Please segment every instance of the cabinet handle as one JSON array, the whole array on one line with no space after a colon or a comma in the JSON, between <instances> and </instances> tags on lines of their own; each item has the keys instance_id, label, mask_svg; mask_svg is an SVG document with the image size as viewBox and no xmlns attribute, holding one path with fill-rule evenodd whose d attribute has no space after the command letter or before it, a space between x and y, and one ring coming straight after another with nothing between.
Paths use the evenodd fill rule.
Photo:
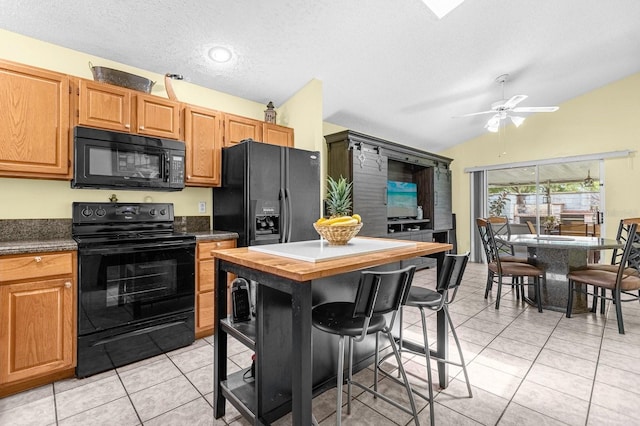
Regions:
<instances>
[{"instance_id":1,"label":"cabinet handle","mask_svg":"<svg viewBox=\"0 0 640 426\"><path fill-rule=\"evenodd\" d=\"M42 257L40 256L35 256L34 258L35 262L39 263L40 262L42 261Z\"/></svg>"},{"instance_id":2,"label":"cabinet handle","mask_svg":"<svg viewBox=\"0 0 640 426\"><path fill-rule=\"evenodd\" d=\"M124 127L128 129L131 127L130 124L125 124Z\"/></svg>"},{"instance_id":3,"label":"cabinet handle","mask_svg":"<svg viewBox=\"0 0 640 426\"><path fill-rule=\"evenodd\" d=\"M72 287L72 283L69 281L68 281L64 283L64 287L66 288L70 288Z\"/></svg>"},{"instance_id":4,"label":"cabinet handle","mask_svg":"<svg viewBox=\"0 0 640 426\"><path fill-rule=\"evenodd\" d=\"M139 130L144 130L144 126L139 126Z\"/></svg>"}]
</instances>

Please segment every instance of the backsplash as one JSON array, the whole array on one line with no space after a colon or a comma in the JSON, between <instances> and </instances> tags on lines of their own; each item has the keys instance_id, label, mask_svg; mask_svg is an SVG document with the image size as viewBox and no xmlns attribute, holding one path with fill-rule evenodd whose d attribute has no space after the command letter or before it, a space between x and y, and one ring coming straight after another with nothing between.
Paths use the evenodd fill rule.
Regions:
<instances>
[{"instance_id":1,"label":"backsplash","mask_svg":"<svg viewBox=\"0 0 640 426\"><path fill-rule=\"evenodd\" d=\"M71 235L72 219L2 219L0 222L0 241L43 241L48 240L71 239ZM205 232L210 230L210 216L176 216L174 222L174 227L176 231L183 232Z\"/></svg>"},{"instance_id":2,"label":"backsplash","mask_svg":"<svg viewBox=\"0 0 640 426\"><path fill-rule=\"evenodd\" d=\"M48 240L71 239L71 231L72 219L18 219L14 220L4 219L0 221L0 241L41 241Z\"/></svg>"},{"instance_id":3,"label":"backsplash","mask_svg":"<svg viewBox=\"0 0 640 426\"><path fill-rule=\"evenodd\" d=\"M210 221L210 216L176 216L174 219L174 227L175 231L184 232L205 232L211 230Z\"/></svg>"}]
</instances>

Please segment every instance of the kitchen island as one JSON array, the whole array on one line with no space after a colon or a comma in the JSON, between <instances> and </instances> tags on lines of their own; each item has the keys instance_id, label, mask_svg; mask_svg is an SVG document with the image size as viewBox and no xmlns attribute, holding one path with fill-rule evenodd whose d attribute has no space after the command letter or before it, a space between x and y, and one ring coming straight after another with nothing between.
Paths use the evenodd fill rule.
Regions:
<instances>
[{"instance_id":1,"label":"kitchen island","mask_svg":"<svg viewBox=\"0 0 640 426\"><path fill-rule=\"evenodd\" d=\"M355 238L349 242L356 250L338 257L325 255L334 248L316 239L324 254L321 258L311 253L311 260L302 260L290 257L282 252L278 255L253 247L211 251L216 260L216 333L214 339L214 417L219 418L225 414L225 401L229 400L243 416L256 424L269 424L291 410L293 424L311 424L311 403L314 392L319 393L329 388L335 377L336 361L335 342L327 335L312 329L311 312L314 305L335 300L353 300L361 270L373 268L381 270L397 269L404 261L420 256L435 257L440 267L446 251L452 250L452 244L442 243L412 242L373 238ZM234 323L227 318L226 288L227 272L256 282L256 317L248 322ZM247 380L242 371L227 376L227 334L232 336L253 350L256 355L255 378ZM447 344L446 318L438 315L438 355L446 358ZM362 349L354 354L356 368L361 368L372 361L373 345L363 345ZM445 387L447 383L447 369L445 364L438 364L440 385ZM367 248L361 254L357 247Z\"/></svg>"}]
</instances>

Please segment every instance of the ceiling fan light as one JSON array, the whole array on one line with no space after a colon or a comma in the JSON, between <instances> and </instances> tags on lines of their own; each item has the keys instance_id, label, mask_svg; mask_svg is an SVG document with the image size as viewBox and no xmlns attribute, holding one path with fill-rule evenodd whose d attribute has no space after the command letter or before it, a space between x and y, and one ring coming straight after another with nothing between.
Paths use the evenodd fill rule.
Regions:
<instances>
[{"instance_id":1,"label":"ceiling fan light","mask_svg":"<svg viewBox=\"0 0 640 426\"><path fill-rule=\"evenodd\" d=\"M465 0L422 0L433 13L440 19L441 19L450 12L462 3Z\"/></svg>"},{"instance_id":2,"label":"ceiling fan light","mask_svg":"<svg viewBox=\"0 0 640 426\"><path fill-rule=\"evenodd\" d=\"M501 119L500 114L496 114L489 119L485 126L486 129L491 132L498 132L500 124Z\"/></svg>"},{"instance_id":3,"label":"ceiling fan light","mask_svg":"<svg viewBox=\"0 0 640 426\"><path fill-rule=\"evenodd\" d=\"M510 118L513 123L516 127L518 127L525 121L525 117L515 116L510 116Z\"/></svg>"}]
</instances>

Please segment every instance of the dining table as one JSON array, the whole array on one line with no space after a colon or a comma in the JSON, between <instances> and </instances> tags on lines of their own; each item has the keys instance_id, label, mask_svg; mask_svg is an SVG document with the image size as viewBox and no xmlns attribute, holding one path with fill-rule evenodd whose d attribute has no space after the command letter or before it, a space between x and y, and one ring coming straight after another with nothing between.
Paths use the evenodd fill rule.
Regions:
<instances>
[{"instance_id":1,"label":"dining table","mask_svg":"<svg viewBox=\"0 0 640 426\"><path fill-rule=\"evenodd\" d=\"M555 311L566 312L568 297L568 282L567 275L570 271L586 267L588 262L589 252L594 251L623 248L623 243L615 239L597 237L529 234L496 235L496 238L514 247L526 247L529 262L545 270L546 274L546 281L541 290L542 304L543 308ZM578 293L574 301L572 312L577 313L586 312L588 308L585 294ZM528 297L531 301L535 301L535 293L532 287L528 289Z\"/></svg>"}]
</instances>

